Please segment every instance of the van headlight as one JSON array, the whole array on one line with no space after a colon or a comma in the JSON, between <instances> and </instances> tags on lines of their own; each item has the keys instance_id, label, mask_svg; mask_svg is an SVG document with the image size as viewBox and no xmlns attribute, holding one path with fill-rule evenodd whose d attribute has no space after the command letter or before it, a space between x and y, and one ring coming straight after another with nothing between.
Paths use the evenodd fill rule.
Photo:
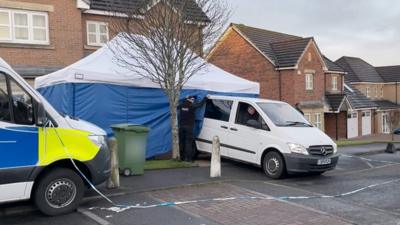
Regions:
<instances>
[{"instance_id":1,"label":"van headlight","mask_svg":"<svg viewBox=\"0 0 400 225\"><path fill-rule=\"evenodd\" d=\"M292 153L296 153L305 155L309 155L309 154L306 148L303 146L299 144L292 143L288 143L289 148Z\"/></svg>"},{"instance_id":2,"label":"van headlight","mask_svg":"<svg viewBox=\"0 0 400 225\"><path fill-rule=\"evenodd\" d=\"M104 145L106 141L106 140L105 136L99 135L89 135L88 137L90 141L92 141L96 146L100 147Z\"/></svg>"}]
</instances>

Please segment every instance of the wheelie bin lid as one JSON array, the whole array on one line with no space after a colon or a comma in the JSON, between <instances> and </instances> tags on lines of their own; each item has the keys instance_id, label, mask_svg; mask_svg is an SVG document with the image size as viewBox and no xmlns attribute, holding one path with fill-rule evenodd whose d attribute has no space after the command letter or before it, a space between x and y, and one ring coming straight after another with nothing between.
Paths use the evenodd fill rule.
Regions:
<instances>
[{"instance_id":1,"label":"wheelie bin lid","mask_svg":"<svg viewBox=\"0 0 400 225\"><path fill-rule=\"evenodd\" d=\"M151 130L149 128L141 125L131 124L113 124L115 125L111 125L111 128L116 131L125 131L139 133L147 133Z\"/></svg>"}]
</instances>

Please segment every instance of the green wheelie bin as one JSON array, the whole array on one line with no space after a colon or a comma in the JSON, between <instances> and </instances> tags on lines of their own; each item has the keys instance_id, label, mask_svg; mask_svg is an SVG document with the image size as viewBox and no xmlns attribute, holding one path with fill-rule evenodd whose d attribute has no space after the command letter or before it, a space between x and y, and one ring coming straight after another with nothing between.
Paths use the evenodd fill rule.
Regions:
<instances>
[{"instance_id":1,"label":"green wheelie bin","mask_svg":"<svg viewBox=\"0 0 400 225\"><path fill-rule=\"evenodd\" d=\"M142 126L130 124L117 124L111 126L114 132L115 136L117 140L118 147L119 169L121 174L125 176L138 175L144 175L144 168L146 152L147 139L149 128Z\"/></svg>"}]
</instances>

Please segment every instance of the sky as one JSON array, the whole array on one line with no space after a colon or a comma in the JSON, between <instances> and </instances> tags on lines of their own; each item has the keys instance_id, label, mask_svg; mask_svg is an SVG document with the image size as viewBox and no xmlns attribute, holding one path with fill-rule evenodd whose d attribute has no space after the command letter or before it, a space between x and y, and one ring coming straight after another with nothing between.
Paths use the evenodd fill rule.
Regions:
<instances>
[{"instance_id":1,"label":"sky","mask_svg":"<svg viewBox=\"0 0 400 225\"><path fill-rule=\"evenodd\" d=\"M231 6L232 10L231 22L306 37L314 37L321 51L330 59L335 60L343 56L352 56L361 58L375 66L396 65L400 65L400 0L227 0Z\"/></svg>"}]
</instances>

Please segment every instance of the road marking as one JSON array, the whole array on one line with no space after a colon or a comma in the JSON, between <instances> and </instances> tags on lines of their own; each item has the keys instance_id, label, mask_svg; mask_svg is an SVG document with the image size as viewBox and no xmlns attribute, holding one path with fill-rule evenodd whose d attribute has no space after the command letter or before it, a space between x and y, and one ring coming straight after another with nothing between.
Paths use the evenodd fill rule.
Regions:
<instances>
[{"instance_id":1,"label":"road marking","mask_svg":"<svg viewBox=\"0 0 400 225\"><path fill-rule=\"evenodd\" d=\"M100 225L112 225L111 223L107 221L93 213L87 210L82 208L78 208L78 212L94 221Z\"/></svg>"}]
</instances>

